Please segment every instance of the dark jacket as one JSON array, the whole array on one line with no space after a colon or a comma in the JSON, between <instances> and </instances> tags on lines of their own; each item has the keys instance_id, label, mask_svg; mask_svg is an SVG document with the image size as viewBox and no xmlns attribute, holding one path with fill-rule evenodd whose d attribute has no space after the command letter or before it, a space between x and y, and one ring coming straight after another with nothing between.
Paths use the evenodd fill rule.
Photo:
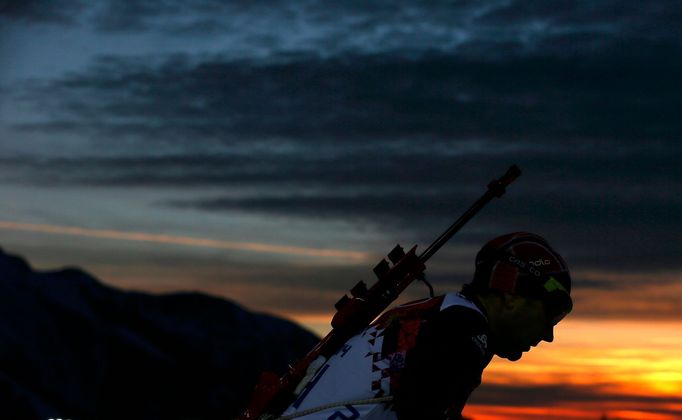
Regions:
<instances>
[{"instance_id":1,"label":"dark jacket","mask_svg":"<svg viewBox=\"0 0 682 420\"><path fill-rule=\"evenodd\" d=\"M404 369L401 375L401 384L394 397L394 408L400 420L421 419L426 420L435 419L460 418L462 410L470 394L481 383L481 374L492 358L493 354L489 328L486 318L476 310L461 306L452 306L435 313L425 319L417 337L416 345L408 352Z\"/></svg>"}]
</instances>

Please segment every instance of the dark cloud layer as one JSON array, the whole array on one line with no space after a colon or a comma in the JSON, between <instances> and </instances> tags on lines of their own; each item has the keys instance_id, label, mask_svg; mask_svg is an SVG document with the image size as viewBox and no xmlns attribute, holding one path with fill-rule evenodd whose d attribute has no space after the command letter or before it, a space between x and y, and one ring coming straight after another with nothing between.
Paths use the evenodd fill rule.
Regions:
<instances>
[{"instance_id":1,"label":"dark cloud layer","mask_svg":"<svg viewBox=\"0 0 682 420\"><path fill-rule=\"evenodd\" d=\"M78 23L76 18L85 9L84 5L81 1L73 0L2 0L0 3L0 23L3 18L24 23L48 23L66 25L74 25Z\"/></svg>"},{"instance_id":2,"label":"dark cloud layer","mask_svg":"<svg viewBox=\"0 0 682 420\"><path fill-rule=\"evenodd\" d=\"M192 198L171 198L159 205L213 211L258 213L275 217L341 219L404 232L422 243L453 218L453 213L476 198L489 180L517 162L526 172L505 198L480 215L480 224L502 230L533 229L556 239L577 267L611 269L679 269L681 191L682 119L680 8L676 2L562 2L516 1L482 7L479 2L437 2L411 7L401 2L337 4L273 2L159 2L155 6L134 2L101 2L85 21L103 33L226 33L257 24L297 23L303 26L251 33L239 47L262 46L266 52L237 58L227 46L220 54L183 54L161 57L100 56L90 67L55 79L1 87L18 107L32 110L31 118L12 120L1 129L20 142L51 139L39 157L18 154L1 160L0 178L3 182L66 185L193 188ZM24 21L69 23L66 17L79 11L32 2L4 7L2 16ZM84 147L71 154L55 153L61 138ZM468 235L471 244L487 239L488 231ZM610 280L591 280L593 288L611 287ZM310 38L296 38L306 28ZM341 48L328 41L338 38Z\"/></svg>"},{"instance_id":3,"label":"dark cloud layer","mask_svg":"<svg viewBox=\"0 0 682 420\"><path fill-rule=\"evenodd\" d=\"M105 137L129 135L149 140L162 138L198 142L270 137L357 142L379 139L445 139L478 137L488 139L578 142L577 146L617 140L620 144L672 141L682 129L679 116L680 100L677 76L682 72L682 49L664 49L656 56L647 51L637 60L616 56L590 56L561 59L549 57L510 58L496 61L472 61L454 56L428 54L417 57L401 55L345 56L326 59L309 55L289 56L267 62L210 60L194 63L188 57L177 57L156 68L113 58L103 60L88 73L74 75L30 93L40 95L45 112L55 113L55 120L42 124L24 124L15 128L27 131L79 130Z\"/></svg>"},{"instance_id":4,"label":"dark cloud layer","mask_svg":"<svg viewBox=\"0 0 682 420\"><path fill-rule=\"evenodd\" d=\"M193 1L165 0L151 3L141 0L122 1L88 1L85 22L96 30L107 33L160 32L173 35L213 36L243 31L250 32L246 39L254 47L268 46L283 49L295 39L307 47L320 50L355 49L379 50L399 46L442 49L455 46L476 54L485 51L481 46L504 46L527 52L546 48L562 54L568 51L601 49L619 39L639 38L658 41L667 39L680 40L680 19L682 8L675 0L644 2L628 0L544 2L540 0L490 1L484 3L473 1L434 1L416 4L406 0L332 3L321 1L292 2L284 0L227 2L216 0L197 0ZM31 22L49 21L75 24L75 20L64 18L83 7L79 2L50 2L33 0L24 2L8 1L0 2L0 9L6 17ZM273 32L273 25L281 28Z\"/></svg>"},{"instance_id":5,"label":"dark cloud layer","mask_svg":"<svg viewBox=\"0 0 682 420\"><path fill-rule=\"evenodd\" d=\"M175 57L157 66L115 58L103 59L88 71L33 88L24 97L50 117L46 122L17 124L13 129L16 135L54 134L80 137L95 148L122 140L128 145L114 157L77 157L66 159L14 159L8 162L35 182L107 185L258 187L251 196L212 195L190 201L177 199L169 204L213 211L242 211L297 217L342 218L416 230L443 224L451 217L452 203L470 203L489 180L514 162L522 166L527 174L506 199L503 212L493 212L489 220L499 227L530 226L564 238L580 263L612 267L643 263L651 267L678 267L680 196L680 145L677 138L682 129L678 75L682 73L682 53L661 45L658 57L648 50L633 59L624 51L565 58L538 56L476 61L440 54L406 55L402 53L324 58L308 54L283 56L262 61Z\"/></svg>"},{"instance_id":6,"label":"dark cloud layer","mask_svg":"<svg viewBox=\"0 0 682 420\"><path fill-rule=\"evenodd\" d=\"M650 408L651 412L670 415L680 415L681 411L675 408L681 403L682 399L673 397L661 397L639 396L605 392L604 387L592 386L551 385L527 386L513 386L484 384L472 394L470 403L494 406L524 406L547 407L557 406L563 403L593 403L597 402L626 403L639 403L645 406L650 405L657 408Z\"/></svg>"},{"instance_id":7,"label":"dark cloud layer","mask_svg":"<svg viewBox=\"0 0 682 420\"><path fill-rule=\"evenodd\" d=\"M585 385L581 386L563 385L512 386L484 384L472 395L472 402L489 405L522 406L528 405L541 406L551 406L561 402L571 402L618 401L661 402L675 403L682 402L679 398L675 399L644 396L621 395L605 393L601 386L593 386Z\"/></svg>"},{"instance_id":8,"label":"dark cloud layer","mask_svg":"<svg viewBox=\"0 0 682 420\"><path fill-rule=\"evenodd\" d=\"M330 220L339 219L394 230L423 244L448 224L483 192L488 181L502 173L510 162L520 163L525 173L502 199L493 203L475 221L481 226L494 226L500 230L532 229L561 240L561 247L577 266L619 270L632 269L679 269L679 221L682 205L678 194L680 177L675 155L668 158L654 156L644 159L641 152L624 160L608 157L526 158L523 153L500 157L474 156L453 157L441 156L402 157L371 152L326 159L305 154L289 156L180 156L176 157L21 160L5 161L3 167L15 176L22 173L41 185L79 184L99 186L178 187L195 189L208 186L227 190L224 195L217 192L193 194L193 198L172 199L158 204L211 211L257 213L269 216ZM477 245L490 238L487 232L467 237L467 242ZM635 170L630 166L635 160L640 166Z\"/></svg>"}]
</instances>

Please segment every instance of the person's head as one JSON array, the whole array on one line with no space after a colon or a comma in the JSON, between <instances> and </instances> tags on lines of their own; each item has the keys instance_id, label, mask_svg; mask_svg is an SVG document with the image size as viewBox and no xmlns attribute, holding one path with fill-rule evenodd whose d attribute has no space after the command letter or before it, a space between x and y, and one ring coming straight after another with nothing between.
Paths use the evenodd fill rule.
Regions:
<instances>
[{"instance_id":1,"label":"person's head","mask_svg":"<svg viewBox=\"0 0 682 420\"><path fill-rule=\"evenodd\" d=\"M476 297L486 308L492 334L496 337L496 355L513 360L518 360L523 353L543 340L549 342L553 341L553 328L573 308L570 296L571 283L569 271L562 257L541 237L535 234L523 232L516 232L497 237L484 245L476 256L476 269L473 281L462 289L465 293Z\"/></svg>"}]
</instances>

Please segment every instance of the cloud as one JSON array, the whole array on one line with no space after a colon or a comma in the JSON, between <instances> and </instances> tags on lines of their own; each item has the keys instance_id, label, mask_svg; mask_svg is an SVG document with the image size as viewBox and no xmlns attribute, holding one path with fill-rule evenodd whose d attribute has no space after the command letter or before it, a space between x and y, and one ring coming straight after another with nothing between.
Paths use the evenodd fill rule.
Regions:
<instances>
[{"instance_id":1,"label":"cloud","mask_svg":"<svg viewBox=\"0 0 682 420\"><path fill-rule=\"evenodd\" d=\"M621 2L556 4L551 9L541 2L435 3L426 6L400 2L346 5L311 2L234 3L165 1L152 8L140 2L107 2L88 15L99 36L127 33L178 34L185 29L199 35L207 22L219 53L138 56L102 55L89 67L52 80L32 81L1 88L12 97L12 118L1 121L3 138L13 139L0 168L2 182L63 186L192 187L193 195L158 201L158 205L213 211L259 213L274 217L337 219L374 224L429 240L426 234L450 221L459 206L466 206L482 192L485 184L515 162L526 172L502 201L487 209L476 220L485 228L468 234L466 244L479 244L494 231L527 229L542 232L559 243L573 264L586 269L678 268L680 167L681 97L677 92L682 63L674 3L640 4ZM37 5L4 14L36 19Z\"/></svg>"},{"instance_id":2,"label":"cloud","mask_svg":"<svg viewBox=\"0 0 682 420\"><path fill-rule=\"evenodd\" d=\"M587 260L600 248L614 246L613 265L640 255L638 243L676 243L670 234L677 226L672 215L679 213L679 202L665 190L674 189L679 175L674 143L662 139L652 147L632 134L631 142L600 140L591 151L580 136L600 137L619 125L604 119L592 133L576 130L579 147L563 146L556 140L522 144L498 156L488 150L508 148L516 133L495 125L494 118L479 118L472 110L460 123L447 121L444 109L458 105L443 94L439 106L409 106L398 116L385 113L403 97L415 98L415 89L392 91L401 78L393 78L371 98L352 98L345 103L333 99L334 94L363 81L354 63L334 71L331 63L303 60L318 70L310 70L313 80L337 81L339 88L316 87L321 93L291 80L306 66L301 63L265 65L246 63L241 70L235 62L163 67L157 71L104 72L61 82L61 88L75 92L78 98L99 98L93 103L65 102L75 122L41 128L77 134L84 128L94 137L106 139L132 136L132 143L152 145L199 148L226 145L224 154L186 156L95 159L67 159L25 163L25 172L35 179L106 185L259 185L267 190L294 184L296 189L287 194L258 191L258 197L207 197L173 204L215 211L254 211L268 214L403 222L403 227L426 212L434 223L450 217L448 203L470 201L472 194L463 194L445 185L455 179L459 185L471 187L474 178L463 174L481 174L484 167L504 167L512 160L522 159L547 185L543 191L511 196L517 211L502 215L496 221L513 226L513 221L530 215L554 230L571 230L555 226L558 222L568 226L585 225L608 233L581 250ZM295 140L265 142L262 152L235 150L236 138L255 138L281 135ZM647 246L648 265L672 258L671 247ZM543 136L541 127L551 126L548 120L536 127L531 117L517 114L519 127L528 127L528 136ZM476 141L449 140L447 135L493 137L476 152ZM636 235L625 235L621 227L641 224L646 220L662 228L635 230ZM409 136L429 138L429 144L423 152L412 152ZM673 119L662 125L640 122L639 127L656 127L665 134L677 132ZM425 86L428 72L411 71L406 81ZM305 149L325 145L329 154L317 157ZM525 89L543 97L548 84ZM176 75L181 82L177 90L164 91ZM243 75L224 87L223 75ZM187 97L189 105L174 105L173 97ZM247 88L241 94L238 84L253 88L255 99L249 97ZM507 107L511 115L522 101L510 101ZM290 152L274 153L267 149L280 145ZM552 101L540 101L536 109L551 108ZM400 68L400 60L394 59L386 69ZM670 106L664 101L653 108L665 111ZM403 189L385 191L398 180ZM122 123L106 123L106 119L135 120ZM588 83L590 92L599 92L602 87ZM376 74L381 68L372 65L367 74ZM633 172L631 163L636 156L639 170ZM578 104L590 100L576 100L575 114L581 114ZM397 128L381 122L399 120ZM368 148L358 143L376 138ZM438 102L438 93L423 103ZM367 115L348 113L348 109L364 111ZM427 184L433 190L417 193ZM261 84L272 85L258 94ZM259 104L282 101L281 106ZM153 119L138 118L148 112ZM281 68L292 67L291 76ZM495 109L489 103L479 109ZM557 139L571 138L566 132ZM656 133L639 133L642 138ZM364 185L376 190L359 190ZM336 148L331 142L344 141Z\"/></svg>"},{"instance_id":3,"label":"cloud","mask_svg":"<svg viewBox=\"0 0 682 420\"><path fill-rule=\"evenodd\" d=\"M609 285L596 289L587 282L582 282L579 276L574 283L581 285L579 289L574 292L575 313L582 317L597 319L622 319L659 320L663 319L676 320L681 319L679 309L682 304L682 274L679 272L672 274L654 272L640 277L649 281L634 280L625 274L621 274L619 282L605 283Z\"/></svg>"},{"instance_id":4,"label":"cloud","mask_svg":"<svg viewBox=\"0 0 682 420\"><path fill-rule=\"evenodd\" d=\"M82 1L64 0L6 0L0 2L0 21L6 19L23 23L45 23L65 25L73 25L77 23L77 16L86 8Z\"/></svg>"},{"instance_id":5,"label":"cloud","mask_svg":"<svg viewBox=\"0 0 682 420\"><path fill-rule=\"evenodd\" d=\"M578 32L580 28L601 30L604 35L621 34L627 36L638 34L651 39L660 38L672 39L680 28L672 23L678 17L681 11L678 4L674 1L661 1L654 7L642 7L642 3L632 0L612 0L595 3L586 1L580 2L561 1L549 4L540 0L522 1L513 1L493 10L481 18L485 23L493 25L505 25L521 27L534 24L538 27L565 28L566 32Z\"/></svg>"},{"instance_id":6,"label":"cloud","mask_svg":"<svg viewBox=\"0 0 682 420\"><path fill-rule=\"evenodd\" d=\"M476 404L515 406L519 405L528 406L551 406L558 403L577 402L613 401L655 403L681 403L682 399L676 398L624 395L604 392L603 386L575 385L540 385L524 386L489 384L484 384L472 394L471 403Z\"/></svg>"},{"instance_id":7,"label":"cloud","mask_svg":"<svg viewBox=\"0 0 682 420\"><path fill-rule=\"evenodd\" d=\"M581 386L559 385L524 386L485 384L474 391L468 404L469 412L475 412L483 415L488 412L509 418L543 418L546 414L542 409L551 410L553 415L560 415L564 412L567 417L586 418L608 412L610 418L621 418L618 414L636 414L640 416L651 416L663 418L676 418L680 413L679 407L682 399L671 396L642 396L610 392L600 387L585 385Z\"/></svg>"},{"instance_id":8,"label":"cloud","mask_svg":"<svg viewBox=\"0 0 682 420\"><path fill-rule=\"evenodd\" d=\"M559 242L571 263L581 267L608 269L673 269L680 266L677 251L680 247L678 214L682 211L682 203L677 195L680 176L675 154L665 157L660 153L635 152L616 158L608 156L552 156L548 151L531 157L527 148L501 155L466 153L451 156L433 149L424 155L385 151L378 148L354 152L350 146L343 146L345 154L330 148L328 157L295 148L293 152L252 151L207 155L187 155L129 158L78 158L5 160L0 177L7 182L30 179L36 184L144 187L156 188L191 187L194 193L157 201L157 205L214 212L232 212L299 219L342 220L361 225L368 224L413 237L416 242L424 243L432 239L429 235L444 228L484 191L488 181L502 173L511 162L519 163L525 172L500 201L495 201L476 218L476 224L490 228L467 237L465 242L477 245L490 238L493 231L532 230Z\"/></svg>"},{"instance_id":9,"label":"cloud","mask_svg":"<svg viewBox=\"0 0 682 420\"><path fill-rule=\"evenodd\" d=\"M681 100L673 93L682 64L680 49L672 49L652 62L648 56L638 60L614 57L605 59L590 55L569 60L546 57L516 58L500 61L472 61L455 56L427 54L414 57L399 54L350 55L327 58L304 54L263 61L211 59L198 60L187 56L174 56L158 66L150 66L141 61L102 57L90 70L29 91L39 109L52 115L52 122L14 124L18 132L52 131L58 129L95 134L104 139L127 136L149 141L153 139L181 142L222 142L273 137L328 141L361 142L378 139L454 139L471 138L565 142L610 142L671 142L682 127L674 111Z\"/></svg>"},{"instance_id":10,"label":"cloud","mask_svg":"<svg viewBox=\"0 0 682 420\"><path fill-rule=\"evenodd\" d=\"M592 2L554 2L551 6L539 1L461 1L457 2L437 1L419 4L408 1L345 2L332 4L315 0L296 2L281 0L241 2L225 2L214 0L199 0L189 1L167 0L150 3L139 0L90 2L86 7L69 2L41 2L33 0L20 5L5 1L4 16L37 24L46 20L76 23L76 19L83 20L92 30L105 34L150 34L174 37L203 37L219 43L236 54L251 57L296 50L335 55L345 51L372 53L399 49L417 51L433 50L454 52L479 57L503 57L511 54L528 54L549 53L565 57L567 53L604 51L641 41L673 42L679 45L679 7L675 1L644 3L627 0Z\"/></svg>"},{"instance_id":11,"label":"cloud","mask_svg":"<svg viewBox=\"0 0 682 420\"><path fill-rule=\"evenodd\" d=\"M672 192L679 187L680 121L675 111L681 105L673 90L682 61L671 59L656 66L647 61L605 61L589 56L583 63L541 57L488 62L474 62L444 55L405 56L401 55L347 56L328 59L307 55L260 61L203 60L180 55L157 66L112 57L100 60L90 71L28 89L25 95L48 119L16 123L9 129L14 136L28 139L46 135L82 139L70 158L11 158L4 163L16 169L10 176L42 183L148 186L256 186L258 197L210 196L190 200L175 200L173 204L216 211L224 209L323 217L387 217L407 220L427 208L438 222L448 213L446 203L472 200L494 169L500 171L516 161L534 178L532 187L519 186L505 220L524 215L603 229L646 225L655 230L674 226L680 202ZM612 68L620 68L623 76L613 78Z\"/></svg>"},{"instance_id":12,"label":"cloud","mask_svg":"<svg viewBox=\"0 0 682 420\"><path fill-rule=\"evenodd\" d=\"M366 260L368 256L365 253L332 249L309 248L283 245L279 245L251 242L241 242L172 235L151 234L143 232L120 231L40 224L22 223L7 221L0 221L0 230L22 231L61 235L101 238L126 241L147 242L170 245L177 245L252 252L278 254L285 254L295 256L338 259L356 262Z\"/></svg>"}]
</instances>

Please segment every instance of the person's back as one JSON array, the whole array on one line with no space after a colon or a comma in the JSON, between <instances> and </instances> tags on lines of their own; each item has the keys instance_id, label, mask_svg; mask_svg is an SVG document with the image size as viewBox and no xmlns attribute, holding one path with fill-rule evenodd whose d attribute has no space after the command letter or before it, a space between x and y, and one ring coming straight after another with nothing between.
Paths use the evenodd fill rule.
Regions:
<instances>
[{"instance_id":1,"label":"person's back","mask_svg":"<svg viewBox=\"0 0 682 420\"><path fill-rule=\"evenodd\" d=\"M362 333L349 340L340 351L324 364L285 413L285 416L297 414L303 419L354 418L373 419L410 418L418 412L421 418L429 418L424 407L441 407L453 390L466 397L480 382L480 374L493 355L486 350L487 324L482 311L471 301L459 294L449 294L402 305L387 312ZM326 408L303 415L307 411L322 407ZM474 358L480 361L477 365L470 363ZM442 418L442 410L438 410L438 418ZM447 329L446 340L441 339ZM451 325L462 325L454 330ZM449 371L443 371L442 366L447 366ZM335 404L328 408L331 400ZM446 363L438 363L440 358Z\"/></svg>"}]
</instances>

